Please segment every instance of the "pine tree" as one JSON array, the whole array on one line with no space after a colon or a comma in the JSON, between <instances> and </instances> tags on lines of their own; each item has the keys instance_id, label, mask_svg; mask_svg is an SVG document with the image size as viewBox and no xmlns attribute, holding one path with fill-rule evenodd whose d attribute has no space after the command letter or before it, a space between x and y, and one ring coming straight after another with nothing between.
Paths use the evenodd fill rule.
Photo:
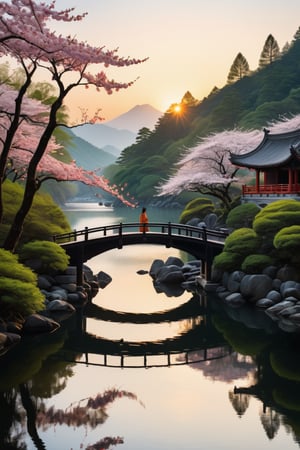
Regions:
<instances>
[{"instance_id":1,"label":"pine tree","mask_svg":"<svg viewBox=\"0 0 300 450\"><path fill-rule=\"evenodd\" d=\"M272 34L269 34L269 35L266 40L262 51L260 57L259 64L259 68L261 68L265 67L275 61L280 55L280 51L279 46Z\"/></svg>"},{"instance_id":2,"label":"pine tree","mask_svg":"<svg viewBox=\"0 0 300 450\"><path fill-rule=\"evenodd\" d=\"M227 82L230 84L235 82L250 74L250 70L249 65L245 57L239 52L234 61L231 67L228 75Z\"/></svg>"},{"instance_id":3,"label":"pine tree","mask_svg":"<svg viewBox=\"0 0 300 450\"><path fill-rule=\"evenodd\" d=\"M291 44L288 42L286 42L284 46L283 45L281 53L282 55L288 52L291 47Z\"/></svg>"},{"instance_id":4,"label":"pine tree","mask_svg":"<svg viewBox=\"0 0 300 450\"><path fill-rule=\"evenodd\" d=\"M299 26L295 34L294 33L293 41L295 41L299 39L300 37L300 26Z\"/></svg>"},{"instance_id":5,"label":"pine tree","mask_svg":"<svg viewBox=\"0 0 300 450\"><path fill-rule=\"evenodd\" d=\"M198 100L194 97L193 96L190 92L191 91L187 91L183 97L181 101L181 104L184 104L190 106L196 106L198 104Z\"/></svg>"}]
</instances>

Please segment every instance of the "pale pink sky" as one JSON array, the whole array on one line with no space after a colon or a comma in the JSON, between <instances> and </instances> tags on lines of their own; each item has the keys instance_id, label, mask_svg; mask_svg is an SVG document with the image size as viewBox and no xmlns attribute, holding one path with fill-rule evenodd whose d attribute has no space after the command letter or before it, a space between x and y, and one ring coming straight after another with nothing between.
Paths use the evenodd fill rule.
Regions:
<instances>
[{"instance_id":1,"label":"pale pink sky","mask_svg":"<svg viewBox=\"0 0 300 450\"><path fill-rule=\"evenodd\" d=\"M257 69L259 57L267 36L271 33L281 48L287 42L291 41L300 24L300 0L253 0L249 2L244 0L86 0L56 0L57 9L75 7L76 13L89 12L84 21L73 24L64 23L58 31L64 34L76 35L77 39L99 46L105 45L109 50L118 47L120 56L140 58L149 57L148 62L128 68L108 69L108 74L118 81L128 81L138 78L134 86L109 96L103 92L98 94L93 90L78 90L67 99L73 121L80 116L79 107L86 107L91 113L101 106L104 117L109 120L127 111L138 104L149 104L164 112L171 103L179 102L188 89L199 100L208 95L214 86L221 88L225 85L230 67L237 54L241 52L246 58L252 70Z\"/></svg>"}]
</instances>

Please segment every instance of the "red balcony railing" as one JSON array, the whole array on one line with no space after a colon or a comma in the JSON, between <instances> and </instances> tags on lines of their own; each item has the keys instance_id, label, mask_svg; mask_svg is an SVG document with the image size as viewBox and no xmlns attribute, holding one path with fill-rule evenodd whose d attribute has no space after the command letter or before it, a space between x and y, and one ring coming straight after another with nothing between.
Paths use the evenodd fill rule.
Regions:
<instances>
[{"instance_id":1,"label":"red balcony railing","mask_svg":"<svg viewBox=\"0 0 300 450\"><path fill-rule=\"evenodd\" d=\"M243 188L243 194L300 194L300 184L291 184L293 185L285 184L267 184L265 185L260 185L258 189L256 186L248 186L244 185Z\"/></svg>"}]
</instances>

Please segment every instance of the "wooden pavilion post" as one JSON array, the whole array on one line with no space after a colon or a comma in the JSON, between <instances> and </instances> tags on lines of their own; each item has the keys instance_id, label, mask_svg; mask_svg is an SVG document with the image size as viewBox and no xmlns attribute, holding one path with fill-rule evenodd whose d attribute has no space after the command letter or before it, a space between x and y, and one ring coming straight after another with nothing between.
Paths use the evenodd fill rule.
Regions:
<instances>
[{"instance_id":1,"label":"wooden pavilion post","mask_svg":"<svg viewBox=\"0 0 300 450\"><path fill-rule=\"evenodd\" d=\"M288 193L291 193L293 190L293 185L294 173L292 169L293 168L289 168L288 175Z\"/></svg>"},{"instance_id":2,"label":"wooden pavilion post","mask_svg":"<svg viewBox=\"0 0 300 450\"><path fill-rule=\"evenodd\" d=\"M260 182L259 177L260 179L260 170L258 169L256 169L256 192L259 193L260 189L260 185L259 187Z\"/></svg>"}]
</instances>

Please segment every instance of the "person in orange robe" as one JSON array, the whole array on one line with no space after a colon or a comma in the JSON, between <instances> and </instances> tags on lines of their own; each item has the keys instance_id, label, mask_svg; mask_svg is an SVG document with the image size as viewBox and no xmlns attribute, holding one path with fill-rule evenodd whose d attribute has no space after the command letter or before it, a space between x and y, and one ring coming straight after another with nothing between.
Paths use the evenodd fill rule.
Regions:
<instances>
[{"instance_id":1,"label":"person in orange robe","mask_svg":"<svg viewBox=\"0 0 300 450\"><path fill-rule=\"evenodd\" d=\"M143 206L139 219L140 224L139 231L141 232L145 232L149 231L148 222L148 217L146 212L146 208L144 207Z\"/></svg>"}]
</instances>

